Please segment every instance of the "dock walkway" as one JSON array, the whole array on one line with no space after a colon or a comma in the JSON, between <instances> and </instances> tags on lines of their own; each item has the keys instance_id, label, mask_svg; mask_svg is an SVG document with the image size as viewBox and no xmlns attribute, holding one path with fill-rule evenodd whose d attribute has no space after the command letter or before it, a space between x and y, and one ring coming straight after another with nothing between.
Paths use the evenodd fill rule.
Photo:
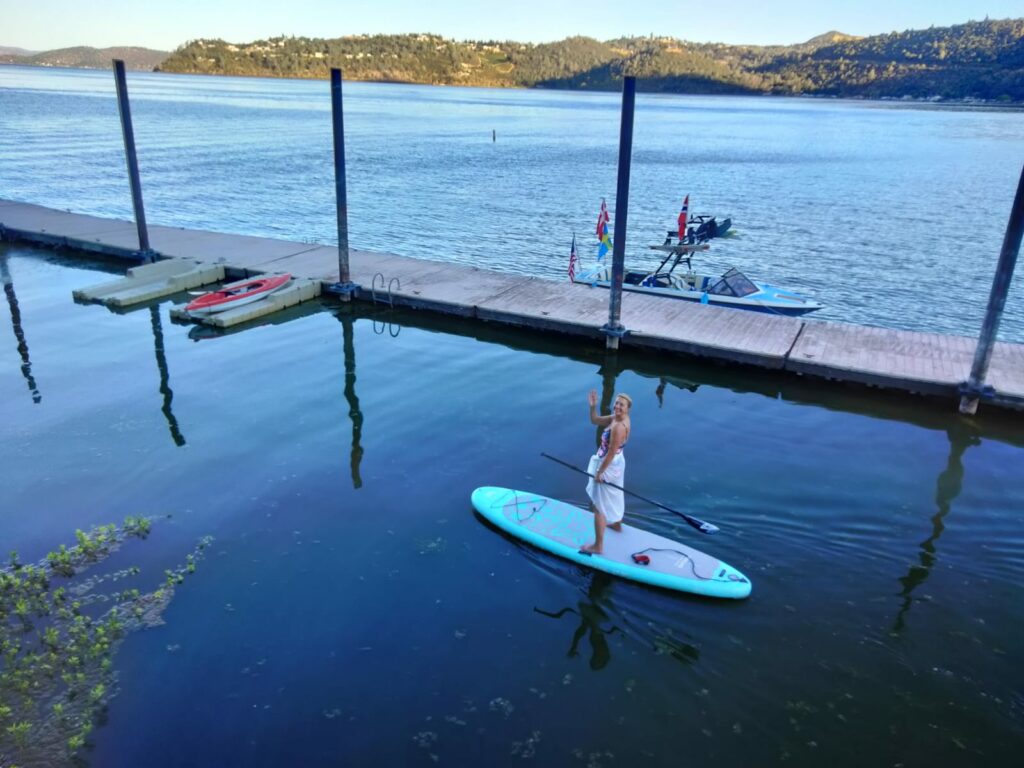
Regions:
<instances>
[{"instance_id":1,"label":"dock walkway","mask_svg":"<svg viewBox=\"0 0 1024 768\"><path fill-rule=\"evenodd\" d=\"M968 378L976 344L974 338L898 330L739 311L624 292L620 318L628 333L620 345L672 352L862 384L958 399L958 385ZM369 300L376 275L377 299L420 309L603 340L601 328L608 320L608 291L585 286L389 254L354 250L350 252L351 279L361 287L360 299ZM160 256L222 266L230 278L267 272L287 272L328 285L338 281L338 256L336 247L168 227L149 226L150 245ZM0 199L0 237L125 257L137 250L138 236L134 222L76 214ZM988 403L1024 411L1024 345L998 342L994 347L987 383L996 391Z\"/></svg>"}]
</instances>

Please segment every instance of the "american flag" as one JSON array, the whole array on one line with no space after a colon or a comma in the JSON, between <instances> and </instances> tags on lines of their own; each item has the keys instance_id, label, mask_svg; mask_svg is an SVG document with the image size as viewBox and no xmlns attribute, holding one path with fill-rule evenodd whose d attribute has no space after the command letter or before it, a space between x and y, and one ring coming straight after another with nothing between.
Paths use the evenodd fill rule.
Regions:
<instances>
[{"instance_id":1,"label":"american flag","mask_svg":"<svg viewBox=\"0 0 1024 768\"><path fill-rule=\"evenodd\" d=\"M678 237L681 242L686 237L686 228L688 213L688 194L683 201L681 210L678 219Z\"/></svg>"},{"instance_id":2,"label":"american flag","mask_svg":"<svg viewBox=\"0 0 1024 768\"><path fill-rule=\"evenodd\" d=\"M571 282L575 282L576 264L578 259L577 255L575 235L574 233L572 242L568 270L568 275Z\"/></svg>"}]
</instances>

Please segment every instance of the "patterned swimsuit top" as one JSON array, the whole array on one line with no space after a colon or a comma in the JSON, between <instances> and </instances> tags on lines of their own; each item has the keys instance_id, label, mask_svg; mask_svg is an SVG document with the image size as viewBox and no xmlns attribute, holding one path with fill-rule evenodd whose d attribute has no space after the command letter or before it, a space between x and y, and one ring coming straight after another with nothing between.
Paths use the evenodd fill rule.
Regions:
<instances>
[{"instance_id":1,"label":"patterned swimsuit top","mask_svg":"<svg viewBox=\"0 0 1024 768\"><path fill-rule=\"evenodd\" d=\"M598 458L604 458L607 454L609 449L610 441L611 428L609 427L602 432L600 443L597 454ZM617 451L616 455L621 455L627 441L624 441Z\"/></svg>"}]
</instances>

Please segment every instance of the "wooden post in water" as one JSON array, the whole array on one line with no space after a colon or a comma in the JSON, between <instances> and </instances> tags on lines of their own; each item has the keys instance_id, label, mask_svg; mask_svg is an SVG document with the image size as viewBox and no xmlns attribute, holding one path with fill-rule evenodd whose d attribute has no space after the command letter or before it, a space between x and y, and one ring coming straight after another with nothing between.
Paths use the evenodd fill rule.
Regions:
<instances>
[{"instance_id":1,"label":"wooden post in water","mask_svg":"<svg viewBox=\"0 0 1024 768\"><path fill-rule=\"evenodd\" d=\"M628 200L636 82L634 76L626 76L624 80L620 129L618 172L615 212L615 225L613 239L613 253L609 311L609 321L602 329L606 335L606 349L618 350L619 341L627 332L620 322L624 269L624 254L628 208Z\"/></svg>"},{"instance_id":2,"label":"wooden post in water","mask_svg":"<svg viewBox=\"0 0 1024 768\"><path fill-rule=\"evenodd\" d=\"M960 413L975 414L980 399L993 393L992 388L984 383L1005 305L1024 231L1024 168L1020 178L998 262L985 316L977 345L969 379L961 385Z\"/></svg>"},{"instance_id":3,"label":"wooden post in water","mask_svg":"<svg viewBox=\"0 0 1024 768\"><path fill-rule=\"evenodd\" d=\"M358 290L358 286L351 282L350 276L347 210L347 189L346 185L342 87L342 71L338 68L331 68L331 91L337 218L339 270L339 281L330 287L329 291L336 294L344 301L350 301L354 292Z\"/></svg>"},{"instance_id":4,"label":"wooden post in water","mask_svg":"<svg viewBox=\"0 0 1024 768\"><path fill-rule=\"evenodd\" d=\"M114 58L113 65L118 103L126 155L127 166L139 241L139 253L146 261L152 261L154 256L149 243L148 232L144 209L130 108L127 89L124 62Z\"/></svg>"}]
</instances>

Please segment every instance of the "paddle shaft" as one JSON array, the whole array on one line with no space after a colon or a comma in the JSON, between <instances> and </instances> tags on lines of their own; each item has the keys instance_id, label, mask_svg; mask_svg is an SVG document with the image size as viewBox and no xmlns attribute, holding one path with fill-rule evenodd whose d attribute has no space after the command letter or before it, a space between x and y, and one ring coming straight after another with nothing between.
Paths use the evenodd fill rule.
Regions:
<instances>
[{"instance_id":1,"label":"paddle shaft","mask_svg":"<svg viewBox=\"0 0 1024 768\"><path fill-rule=\"evenodd\" d=\"M719 531L718 527L687 514L671 508L608 481L600 481L609 486L662 509L680 516L692 527L705 534L713 534ZM546 453L542 452L541 455L564 466L596 480L595 476L580 468Z\"/></svg>"}]
</instances>

